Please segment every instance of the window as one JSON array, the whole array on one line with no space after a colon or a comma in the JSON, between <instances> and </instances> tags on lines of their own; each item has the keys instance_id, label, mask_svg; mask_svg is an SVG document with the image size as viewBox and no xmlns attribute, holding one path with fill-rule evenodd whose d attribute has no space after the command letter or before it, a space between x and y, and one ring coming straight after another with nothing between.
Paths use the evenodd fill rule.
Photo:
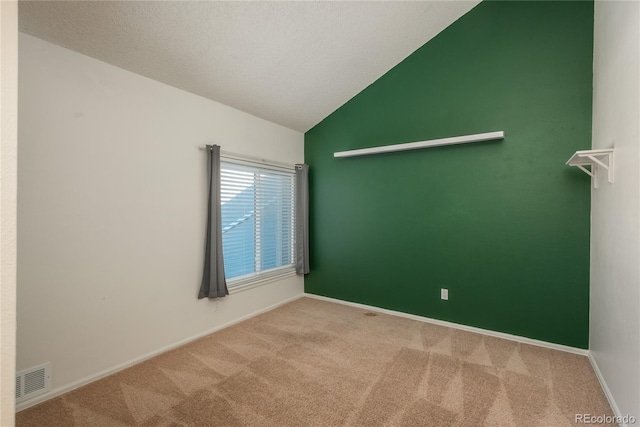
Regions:
<instances>
[{"instance_id":1,"label":"window","mask_svg":"<svg viewBox=\"0 0 640 427\"><path fill-rule=\"evenodd\" d=\"M294 268L294 170L224 158L221 162L221 200L222 234L225 274L230 287L248 280Z\"/></svg>"}]
</instances>

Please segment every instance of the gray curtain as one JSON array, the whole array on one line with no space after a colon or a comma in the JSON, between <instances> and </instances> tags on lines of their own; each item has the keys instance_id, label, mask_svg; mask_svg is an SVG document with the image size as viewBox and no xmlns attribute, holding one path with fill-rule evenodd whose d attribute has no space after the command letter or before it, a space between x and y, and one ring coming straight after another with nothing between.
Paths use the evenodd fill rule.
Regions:
<instances>
[{"instance_id":1,"label":"gray curtain","mask_svg":"<svg viewBox=\"0 0 640 427\"><path fill-rule=\"evenodd\" d=\"M295 185L296 193L295 204L296 252L296 274L307 274L310 272L309 261L309 208L308 182L308 165L304 164L295 164Z\"/></svg>"},{"instance_id":2,"label":"gray curtain","mask_svg":"<svg viewBox=\"0 0 640 427\"><path fill-rule=\"evenodd\" d=\"M223 297L229 294L225 279L222 244L221 209L220 166L220 147L217 145L207 145L206 147L209 158L208 164L209 182L208 207L207 220L206 239L205 258L203 276L198 299L206 298L216 298Z\"/></svg>"}]
</instances>

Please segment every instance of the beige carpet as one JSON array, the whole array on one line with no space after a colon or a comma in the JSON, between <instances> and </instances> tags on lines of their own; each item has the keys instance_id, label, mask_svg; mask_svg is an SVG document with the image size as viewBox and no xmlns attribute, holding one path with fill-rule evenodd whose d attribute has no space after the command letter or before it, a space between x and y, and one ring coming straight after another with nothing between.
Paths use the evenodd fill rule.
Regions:
<instances>
[{"instance_id":1,"label":"beige carpet","mask_svg":"<svg viewBox=\"0 0 640 427\"><path fill-rule=\"evenodd\" d=\"M18 426L338 426L342 425L361 426L386 425L403 426L562 426L574 424L575 414L613 414L586 357L537 347L307 298L303 298L16 414Z\"/></svg>"}]
</instances>

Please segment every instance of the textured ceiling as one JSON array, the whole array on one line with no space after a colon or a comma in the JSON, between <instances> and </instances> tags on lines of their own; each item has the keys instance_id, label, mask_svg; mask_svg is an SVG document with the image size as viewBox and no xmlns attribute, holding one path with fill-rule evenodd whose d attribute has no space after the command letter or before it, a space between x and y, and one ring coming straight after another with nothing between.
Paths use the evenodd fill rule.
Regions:
<instances>
[{"instance_id":1,"label":"textured ceiling","mask_svg":"<svg viewBox=\"0 0 640 427\"><path fill-rule=\"evenodd\" d=\"M326 2L322 1L280 2L90 1L21 1L19 5L20 31L184 90L203 96L257 116L303 132L311 128L476 5L479 1L379 2Z\"/></svg>"}]
</instances>

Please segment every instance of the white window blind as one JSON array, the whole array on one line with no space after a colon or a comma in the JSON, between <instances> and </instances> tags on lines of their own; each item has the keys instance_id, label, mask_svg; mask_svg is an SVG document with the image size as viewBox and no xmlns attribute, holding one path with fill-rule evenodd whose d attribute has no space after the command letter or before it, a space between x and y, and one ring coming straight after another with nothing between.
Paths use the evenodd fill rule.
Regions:
<instances>
[{"instance_id":1,"label":"white window blind","mask_svg":"<svg viewBox=\"0 0 640 427\"><path fill-rule=\"evenodd\" d=\"M221 163L221 199L222 233L225 274L230 286L255 277L275 273L286 267L293 268L294 261L294 172L272 168L256 166L223 159Z\"/></svg>"}]
</instances>

